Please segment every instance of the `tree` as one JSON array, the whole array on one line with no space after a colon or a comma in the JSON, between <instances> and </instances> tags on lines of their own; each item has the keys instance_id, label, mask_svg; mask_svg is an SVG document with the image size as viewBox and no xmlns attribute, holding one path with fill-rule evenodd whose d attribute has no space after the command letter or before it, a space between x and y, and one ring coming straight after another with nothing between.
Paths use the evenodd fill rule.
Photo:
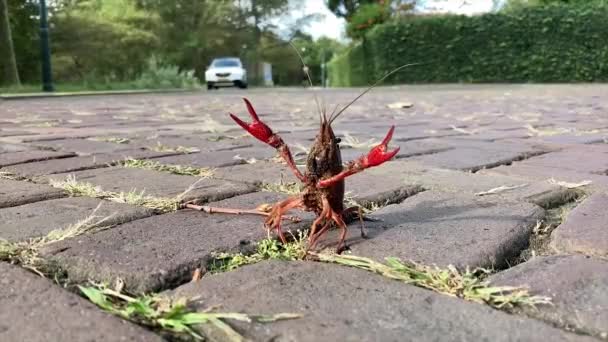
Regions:
<instances>
[{"instance_id":1,"label":"tree","mask_svg":"<svg viewBox=\"0 0 608 342\"><path fill-rule=\"evenodd\" d=\"M223 55L242 56L242 46L251 40L251 25L243 20L234 1L218 0L177 0L173 1L157 0L138 0L139 7L155 13L161 18L156 31L161 42L159 57L162 62L176 65L182 70L195 70L195 74L202 79L205 70L212 58Z\"/></svg>"},{"instance_id":2,"label":"tree","mask_svg":"<svg viewBox=\"0 0 608 342\"><path fill-rule=\"evenodd\" d=\"M327 3L328 8L333 12L336 16L345 18L348 20L354 15L361 6L369 4L377 4L379 0L328 0Z\"/></svg>"},{"instance_id":3,"label":"tree","mask_svg":"<svg viewBox=\"0 0 608 342\"><path fill-rule=\"evenodd\" d=\"M276 16L285 12L289 4L289 0L249 0L247 4L239 0L238 5L241 15L241 21L246 22L250 19L253 23L253 34L249 46L251 47L248 56L250 67L251 80L254 84L260 81L260 57L261 53L260 48L262 44L263 24L265 24L265 20L271 17Z\"/></svg>"},{"instance_id":4,"label":"tree","mask_svg":"<svg viewBox=\"0 0 608 342\"><path fill-rule=\"evenodd\" d=\"M38 0L8 0L7 2L10 15L11 32L14 51L20 81L23 83L32 83L39 82L40 78L40 55L39 32L38 28L39 24L38 17L39 13Z\"/></svg>"},{"instance_id":5,"label":"tree","mask_svg":"<svg viewBox=\"0 0 608 342\"><path fill-rule=\"evenodd\" d=\"M391 10L389 6L390 5L374 3L375 4L366 4L360 7L349 19L347 26L347 34L351 37L357 39L363 39L366 33L374 26L385 22L391 17Z\"/></svg>"},{"instance_id":6,"label":"tree","mask_svg":"<svg viewBox=\"0 0 608 342\"><path fill-rule=\"evenodd\" d=\"M8 5L6 0L0 0L0 46L3 46L0 52L0 67L2 71L0 80L0 84L15 85L20 85L19 73L18 72L14 48L11 31L11 27L9 19Z\"/></svg>"},{"instance_id":7,"label":"tree","mask_svg":"<svg viewBox=\"0 0 608 342\"><path fill-rule=\"evenodd\" d=\"M313 84L322 84L322 77L321 79L322 70L321 70L323 62L327 63L333 56L341 51L344 47L344 45L333 39L325 37L321 37L314 42L310 36L302 36L293 40L293 43L302 55L305 64L309 67L309 71ZM298 65L302 65L301 64L298 59Z\"/></svg>"},{"instance_id":8,"label":"tree","mask_svg":"<svg viewBox=\"0 0 608 342\"><path fill-rule=\"evenodd\" d=\"M63 6L54 8L54 15L52 16L54 44L54 70L58 79L67 80L91 80L117 81L132 80L144 70L148 60L161 44L153 29L158 25L158 17L152 13L137 8L132 0L80 0L70 3L64 3Z\"/></svg>"}]
</instances>

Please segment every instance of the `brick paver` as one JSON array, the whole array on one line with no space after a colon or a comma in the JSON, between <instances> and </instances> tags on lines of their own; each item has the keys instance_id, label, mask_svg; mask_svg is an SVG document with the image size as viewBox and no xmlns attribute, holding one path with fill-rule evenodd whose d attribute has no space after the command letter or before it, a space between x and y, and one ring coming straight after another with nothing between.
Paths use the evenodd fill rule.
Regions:
<instances>
[{"instance_id":1,"label":"brick paver","mask_svg":"<svg viewBox=\"0 0 608 342\"><path fill-rule=\"evenodd\" d=\"M349 223L348 253L382 261L386 257L398 257L441 266L493 267L497 273L491 279L505 285L530 285L533 294L551 296L555 305L529 310L518 310L512 315L389 280L363 271L312 262L266 262L218 275L204 275L201 282L186 284L197 269L205 270L217 252L252 252L256 242L267 237L262 217L204 213L186 209L160 214L147 209L105 201L98 215L117 213L110 229L86 232L44 246L39 257L63 269L72 285L92 280L114 284L119 277L129 292L162 291L169 295L203 296L205 308L218 304L226 309L254 313L301 312L303 319L266 324L236 324L237 331L254 340L403 340L403 335L421 341L486 340L498 341L547 340L583 341L606 338L606 280L605 207L608 188L608 85L432 85L377 88L347 110L332 126L341 142L343 162L358 158L384 137L391 124L396 126L391 148L402 148L394 160L345 180L348 203L358 203L374 210L366 223L367 239L360 238L358 222ZM264 192L297 181L272 148L249 136L226 115L231 112L249 121L241 96L249 97L261 118L290 145L298 167L304 168L307 152L318 131L318 115L311 91L300 88L209 92L71 97L3 101L0 108L0 239L23 242L82 220L102 199L68 198L68 193L45 184L72 176L111 192L143 191L150 196L173 198L196 183L183 201L212 202L215 206L250 209L286 198L289 194ZM155 340L156 334L107 315L62 287L1 261L0 295L0 340ZM209 178L171 174L165 171L125 168L117 162L130 157L174 165L214 169ZM348 103L360 90L332 89L318 92L331 104ZM285 231L309 227L315 213L298 211L301 223L284 223ZM565 202L580 195L587 197L569 215ZM319 246L334 247L338 231L333 228ZM388 108L394 102L412 102L411 108Z\"/></svg>"}]
</instances>

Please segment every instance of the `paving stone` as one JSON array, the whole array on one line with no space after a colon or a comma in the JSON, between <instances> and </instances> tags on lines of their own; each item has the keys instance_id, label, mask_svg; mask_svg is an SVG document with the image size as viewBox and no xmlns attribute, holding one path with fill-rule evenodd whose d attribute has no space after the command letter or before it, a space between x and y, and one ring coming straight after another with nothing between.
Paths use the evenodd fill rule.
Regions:
<instances>
[{"instance_id":1,"label":"paving stone","mask_svg":"<svg viewBox=\"0 0 608 342\"><path fill-rule=\"evenodd\" d=\"M353 223L350 228L348 242L353 254L382 260L386 257L397 257L402 259L443 266L452 264L458 267L503 267L508 259L517 255L527 246L529 237L536 222L543 217L543 210L536 205L523 202L513 202L491 201L477 197L431 191L425 191L409 198L401 203L384 207L368 216L380 222L366 223L367 239L360 239L358 227ZM329 246L337 241L337 230L332 230L332 234L328 234L321 246Z\"/></svg>"},{"instance_id":2,"label":"paving stone","mask_svg":"<svg viewBox=\"0 0 608 342\"><path fill-rule=\"evenodd\" d=\"M347 197L351 197L358 203L364 206L368 206L373 203L377 205L383 205L389 203L397 203L423 190L421 186L404 182L401 164L391 161L378 166L368 169L358 174L353 175L345 180L345 189Z\"/></svg>"},{"instance_id":3,"label":"paving stone","mask_svg":"<svg viewBox=\"0 0 608 342\"><path fill-rule=\"evenodd\" d=\"M395 157L395 159L401 159L447 151L453 149L447 142L444 142L439 139L433 139L431 138L423 140L417 140L401 141L391 144L390 149L400 146L400 151ZM367 154L371 148L371 146L364 146L366 147L350 148L341 148L341 152L343 161L346 162ZM374 139L375 144L379 143L380 139Z\"/></svg>"},{"instance_id":4,"label":"paving stone","mask_svg":"<svg viewBox=\"0 0 608 342\"><path fill-rule=\"evenodd\" d=\"M502 166L488 170L479 171L483 174L492 176L498 174L512 176L543 181L551 181L566 182L576 184L587 181L591 181L591 184L585 188L593 188L602 191L608 191L608 178L604 175L592 174L554 167L533 165L526 165L519 163L514 163L513 165L507 166Z\"/></svg>"},{"instance_id":5,"label":"paving stone","mask_svg":"<svg viewBox=\"0 0 608 342\"><path fill-rule=\"evenodd\" d=\"M2 276L0 284L0 340L18 342L83 341L164 341L161 337L142 328L106 313L91 303L82 298L63 289L48 280L35 275L15 266L0 262L0 272Z\"/></svg>"},{"instance_id":6,"label":"paving stone","mask_svg":"<svg viewBox=\"0 0 608 342\"><path fill-rule=\"evenodd\" d=\"M218 150L239 148L252 146L256 139L247 137L241 137L237 134L220 133L214 134L197 132L195 133L186 132L182 133L163 133L161 132L147 136L139 136L135 137L125 136L132 140L128 144L139 146L153 148L159 145L165 146L176 147L180 146L199 149L202 152L206 152Z\"/></svg>"},{"instance_id":7,"label":"paving stone","mask_svg":"<svg viewBox=\"0 0 608 342\"><path fill-rule=\"evenodd\" d=\"M549 153L531 158L527 160L519 162L517 166L536 166L569 170L575 172L601 174L608 171L608 145L587 146L577 147Z\"/></svg>"},{"instance_id":8,"label":"paving stone","mask_svg":"<svg viewBox=\"0 0 608 342\"><path fill-rule=\"evenodd\" d=\"M254 160L258 161L265 160L272 158L278 155L277 151L275 149L268 146L257 146L255 145L251 147L245 147L231 150L235 159L248 160Z\"/></svg>"},{"instance_id":9,"label":"paving stone","mask_svg":"<svg viewBox=\"0 0 608 342\"><path fill-rule=\"evenodd\" d=\"M245 182L258 185L263 184L272 184L279 183L281 180L286 183L290 183L298 181L289 168L285 165L273 162L259 161L253 164L245 164L219 168L214 171L214 177L220 179L235 181Z\"/></svg>"},{"instance_id":10,"label":"paving stone","mask_svg":"<svg viewBox=\"0 0 608 342\"><path fill-rule=\"evenodd\" d=\"M425 189L482 196L488 199L523 200L537 204L545 208L563 203L565 198L570 196L573 191L545 181L531 181L525 178L501 175L487 175L482 172L472 173L455 170L443 169L425 166L418 162L407 160L403 161L399 160L366 171L369 175L383 172L394 176L398 175L402 178L393 181L421 187ZM487 192L501 187L511 187L494 193Z\"/></svg>"},{"instance_id":11,"label":"paving stone","mask_svg":"<svg viewBox=\"0 0 608 342\"><path fill-rule=\"evenodd\" d=\"M102 153L111 153L130 149L134 148L126 144L118 144L109 142L97 141L86 139L63 139L59 140L47 141L34 144L34 146L44 148L50 148L57 151L73 152L79 155L90 155Z\"/></svg>"},{"instance_id":12,"label":"paving stone","mask_svg":"<svg viewBox=\"0 0 608 342\"><path fill-rule=\"evenodd\" d=\"M254 191L254 187L246 184L214 179L209 179L165 173L150 170L118 167L89 170L45 176L49 180L62 181L73 174L77 181L90 183L100 187L106 191L120 192L143 191L149 195L161 197L174 197L182 194L193 185L193 189L182 197L185 201L194 200L201 202L214 201Z\"/></svg>"},{"instance_id":13,"label":"paving stone","mask_svg":"<svg viewBox=\"0 0 608 342\"><path fill-rule=\"evenodd\" d=\"M30 151L26 151L5 153L0 154L0 168L12 165L37 161L75 156L75 154L70 152L65 152L43 151L34 150Z\"/></svg>"},{"instance_id":14,"label":"paving stone","mask_svg":"<svg viewBox=\"0 0 608 342\"><path fill-rule=\"evenodd\" d=\"M550 247L559 252L572 253L570 252L608 257L608 213L605 208L608 208L608 194L597 193L592 195L570 212L563 223L556 228L552 233Z\"/></svg>"},{"instance_id":15,"label":"paving stone","mask_svg":"<svg viewBox=\"0 0 608 342\"><path fill-rule=\"evenodd\" d=\"M175 155L181 153L169 152L158 152L140 149L135 149L107 154L98 154L91 156L80 156L68 158L54 159L29 163L14 165L3 168L5 170L26 178L33 178L40 176L61 173L80 171L90 169L101 168L116 164L116 162L124 160L128 158L141 159L147 159Z\"/></svg>"},{"instance_id":16,"label":"paving stone","mask_svg":"<svg viewBox=\"0 0 608 342\"><path fill-rule=\"evenodd\" d=\"M594 339L565 332L534 320L510 315L479 304L467 302L388 279L366 271L334 265L306 262L268 261L240 268L231 272L213 275L196 282L184 285L171 292L176 297L197 296L201 299L200 309L214 305L221 305L223 310L253 314L301 313L302 318L265 324L231 322L246 338L257 341L401 341L407 340L426 341L532 341L541 338L553 341L589 341ZM219 340L225 338L220 332L202 327L205 332Z\"/></svg>"},{"instance_id":17,"label":"paving stone","mask_svg":"<svg viewBox=\"0 0 608 342\"><path fill-rule=\"evenodd\" d=\"M517 310L528 315L548 322L557 326L601 337L608 338L608 296L606 290L608 286L608 261L579 256L559 256L537 257L491 277L490 282L499 285L527 285L532 293L551 297L553 305L527 309Z\"/></svg>"},{"instance_id":18,"label":"paving stone","mask_svg":"<svg viewBox=\"0 0 608 342\"><path fill-rule=\"evenodd\" d=\"M546 136L536 137L536 139L547 143L564 144L562 145L571 144L593 144L600 143L608 139L608 132L603 134L576 135L566 135Z\"/></svg>"},{"instance_id":19,"label":"paving stone","mask_svg":"<svg viewBox=\"0 0 608 342\"><path fill-rule=\"evenodd\" d=\"M508 130L488 130L481 127L463 127L462 129L464 133L464 131L471 132L471 134L457 137L449 138L456 140L460 139L464 141L473 141L478 140L492 142L498 141L506 139L525 139L529 138L530 134L528 130L523 128L519 128Z\"/></svg>"},{"instance_id":20,"label":"paving stone","mask_svg":"<svg viewBox=\"0 0 608 342\"><path fill-rule=\"evenodd\" d=\"M18 241L45 235L53 230L65 228L93 215L97 218L93 222L108 218L103 221L103 225L114 225L149 216L153 214L150 210L125 204L116 203L90 198L78 197L80 198L64 198L38 202L0 210L0 238L11 241ZM101 204L98 211L93 211Z\"/></svg>"},{"instance_id":21,"label":"paving stone","mask_svg":"<svg viewBox=\"0 0 608 342\"><path fill-rule=\"evenodd\" d=\"M163 164L168 164L189 166L196 167L209 167L213 168L236 165L241 164L245 164L245 161L241 159L235 159L238 150L233 151L218 151L194 153L158 158L156 161Z\"/></svg>"},{"instance_id":22,"label":"paving stone","mask_svg":"<svg viewBox=\"0 0 608 342\"><path fill-rule=\"evenodd\" d=\"M59 262L61 266L67 269L70 279L77 281L85 281L91 279L102 281L112 281L119 277L125 281L125 289L137 292L154 291L173 287L189 280L197 267L205 268L213 258L212 253L228 251L252 251L254 242L267 238L267 233L263 227L263 217L248 215L208 214L191 210L181 210L177 212L142 219L121 225L114 228L93 234L85 235L51 245L43 254ZM271 193L254 193L211 205L251 209L262 203L273 203L281 197ZM282 227L286 230L310 226L310 222L292 223L285 221Z\"/></svg>"},{"instance_id":23,"label":"paving stone","mask_svg":"<svg viewBox=\"0 0 608 342\"><path fill-rule=\"evenodd\" d=\"M49 186L30 183L22 181L9 180L0 178L0 208L10 207L40 201L64 197L67 196L61 190L53 188Z\"/></svg>"},{"instance_id":24,"label":"paving stone","mask_svg":"<svg viewBox=\"0 0 608 342\"><path fill-rule=\"evenodd\" d=\"M8 130L0 130L0 137L6 137L19 136L34 135L35 133L28 132L28 131Z\"/></svg>"},{"instance_id":25,"label":"paving stone","mask_svg":"<svg viewBox=\"0 0 608 342\"><path fill-rule=\"evenodd\" d=\"M514 144L508 145L505 143L500 144L480 142L470 146L459 146L454 149L443 152L415 157L411 159L419 161L427 165L444 168L475 172L481 169L494 167L500 165L509 164L515 161L532 157L546 152L546 149L522 144Z\"/></svg>"}]
</instances>

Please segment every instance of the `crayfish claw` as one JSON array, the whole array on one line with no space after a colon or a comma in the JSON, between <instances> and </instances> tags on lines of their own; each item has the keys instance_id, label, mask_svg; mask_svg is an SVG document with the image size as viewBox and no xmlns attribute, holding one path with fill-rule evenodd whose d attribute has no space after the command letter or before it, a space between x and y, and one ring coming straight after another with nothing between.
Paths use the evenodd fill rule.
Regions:
<instances>
[{"instance_id":1,"label":"crayfish claw","mask_svg":"<svg viewBox=\"0 0 608 342\"><path fill-rule=\"evenodd\" d=\"M255 121L259 121L258 115L250 102L247 98L243 98L247 108L250 115L254 120Z\"/></svg>"},{"instance_id":2,"label":"crayfish claw","mask_svg":"<svg viewBox=\"0 0 608 342\"><path fill-rule=\"evenodd\" d=\"M253 120L250 124L243 121L235 115L229 112L230 117L240 126L248 132L257 139L274 147L277 147L279 144L279 139L267 125L261 121L260 121L258 116L250 102L244 98L248 111Z\"/></svg>"},{"instance_id":3,"label":"crayfish claw","mask_svg":"<svg viewBox=\"0 0 608 342\"><path fill-rule=\"evenodd\" d=\"M401 147L397 147L394 151L387 152L388 144L392 138L394 131L395 126L392 126L383 140L380 144L372 148L364 160L364 167L370 167L377 166L393 158L399 151Z\"/></svg>"}]
</instances>

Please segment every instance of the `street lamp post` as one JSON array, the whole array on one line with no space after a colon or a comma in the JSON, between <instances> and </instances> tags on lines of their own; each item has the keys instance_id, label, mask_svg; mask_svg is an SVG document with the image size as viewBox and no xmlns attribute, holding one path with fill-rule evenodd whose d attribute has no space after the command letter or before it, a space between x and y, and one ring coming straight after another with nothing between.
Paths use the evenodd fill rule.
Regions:
<instances>
[{"instance_id":1,"label":"street lamp post","mask_svg":"<svg viewBox=\"0 0 608 342\"><path fill-rule=\"evenodd\" d=\"M41 57L42 71L43 91L48 92L52 92L54 89L52 81L51 64L50 47L49 38L48 19L47 21L48 13L46 4L46 0L40 0L39 4L40 8L40 29L39 33L40 39Z\"/></svg>"}]
</instances>

